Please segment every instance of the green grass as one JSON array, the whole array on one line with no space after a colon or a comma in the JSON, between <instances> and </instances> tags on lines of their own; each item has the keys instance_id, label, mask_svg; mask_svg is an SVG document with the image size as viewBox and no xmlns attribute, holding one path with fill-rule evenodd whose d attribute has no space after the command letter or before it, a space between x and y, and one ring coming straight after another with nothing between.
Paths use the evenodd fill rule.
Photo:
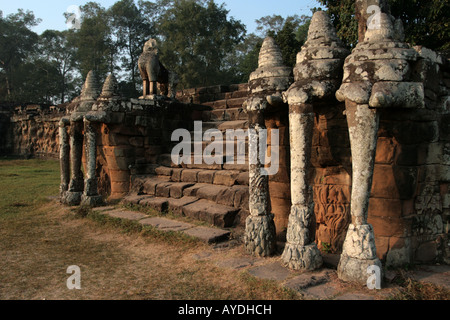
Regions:
<instances>
[{"instance_id":1,"label":"green grass","mask_svg":"<svg viewBox=\"0 0 450 320\"><path fill-rule=\"evenodd\" d=\"M17 215L24 211L34 210L45 202L49 196L58 196L60 179L59 170L59 162L55 160L38 160L40 159L24 160L4 158L0 160L0 219L7 218Z\"/></svg>"},{"instance_id":2,"label":"green grass","mask_svg":"<svg viewBox=\"0 0 450 320\"><path fill-rule=\"evenodd\" d=\"M201 244L200 240L182 233L181 232L167 231L163 231L151 226L145 226L137 222L124 219L110 217L85 207L80 207L73 209L76 218L87 218L95 222L100 226L109 227L119 230L123 233L128 235L137 234L141 236L148 241L161 243L162 242L171 245L182 246L186 248L191 248L196 247Z\"/></svg>"}]
</instances>

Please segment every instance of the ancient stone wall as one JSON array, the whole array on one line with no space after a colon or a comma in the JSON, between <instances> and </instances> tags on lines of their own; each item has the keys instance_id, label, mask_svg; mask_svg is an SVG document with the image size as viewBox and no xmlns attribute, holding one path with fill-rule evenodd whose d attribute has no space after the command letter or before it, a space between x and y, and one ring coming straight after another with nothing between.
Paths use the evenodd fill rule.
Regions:
<instances>
[{"instance_id":1,"label":"ancient stone wall","mask_svg":"<svg viewBox=\"0 0 450 320\"><path fill-rule=\"evenodd\" d=\"M425 48L416 47L420 57L412 72L416 80L425 83L425 109L406 109L393 108L381 110L373 182L369 205L368 222L373 226L378 257L389 265L398 265L414 262L449 262L450 175L450 110L449 101L450 73L448 60ZM184 128L192 130L194 120L211 121L246 120L247 116L242 106L248 97L247 84L181 90L176 95L183 104L173 103L163 108L144 100L120 101L111 114L111 121L97 125L97 173L100 193L117 198L124 197L130 190L133 178L147 174L158 174L154 170L162 165L172 167L170 153L173 146L170 136L174 129ZM313 190L316 221L316 240L320 249L329 252L341 252L347 229L351 221L350 206L352 183L352 160L345 105L337 102L316 106L311 157L312 170L310 180ZM0 112L1 153L36 156L59 157L58 133L58 123L65 109L29 106ZM290 150L288 110L279 110L274 113L267 113L265 119L269 138L271 129L278 129L280 134L280 167L277 174L269 178L271 208L279 239L285 240L291 203L290 176Z\"/></svg>"},{"instance_id":2,"label":"ancient stone wall","mask_svg":"<svg viewBox=\"0 0 450 320\"><path fill-rule=\"evenodd\" d=\"M48 158L59 158L58 131L58 122L65 112L65 106L24 105L15 107L10 111L3 115L2 125L0 125L0 130L3 131L1 144L3 152L0 153L18 156Z\"/></svg>"},{"instance_id":3,"label":"ancient stone wall","mask_svg":"<svg viewBox=\"0 0 450 320\"><path fill-rule=\"evenodd\" d=\"M133 99L129 101L116 102L116 111L111 112L112 120L108 123L101 123L97 129L98 156L97 157L100 180L99 185L99 191L114 198L124 197L130 190L130 180L137 176L147 174L155 174L155 170L161 163L171 167L171 150L173 146L171 135L174 130L184 128L192 131L194 121L202 119L202 106L186 105L180 103L160 104L141 100Z\"/></svg>"}]
</instances>

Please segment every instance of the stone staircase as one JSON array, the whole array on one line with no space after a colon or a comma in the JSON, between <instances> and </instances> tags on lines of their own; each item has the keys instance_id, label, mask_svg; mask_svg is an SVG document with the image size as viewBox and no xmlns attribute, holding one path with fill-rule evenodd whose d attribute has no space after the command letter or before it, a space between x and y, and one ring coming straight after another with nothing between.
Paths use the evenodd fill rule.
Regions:
<instances>
[{"instance_id":1,"label":"stone staircase","mask_svg":"<svg viewBox=\"0 0 450 320\"><path fill-rule=\"evenodd\" d=\"M249 191L248 184L248 138L245 142L245 163L234 161L234 163L208 164L204 162L195 164L192 158L191 164L184 164L178 165L172 162L170 153L159 155L158 162L154 169L154 174L138 175L134 176L131 183L131 192L122 202L147 207L149 207L160 212L170 212L176 215L183 216L202 221L219 228L242 230L245 225L245 220L249 213L248 208ZM237 85L234 91L226 91L234 88L220 86L220 90L213 87L219 93L214 97L224 98L216 101L205 101L201 94L195 98L210 109L202 112L202 130L216 129L222 132L225 154L227 145L237 149L238 141L226 141L226 131L232 129L241 129L246 130L248 126L247 115L241 107L247 95L247 88L242 85ZM203 152L212 142L194 142L194 132L191 132L192 150L200 145ZM209 88L199 88L200 91L205 90L207 97L212 98Z\"/></svg>"}]
</instances>

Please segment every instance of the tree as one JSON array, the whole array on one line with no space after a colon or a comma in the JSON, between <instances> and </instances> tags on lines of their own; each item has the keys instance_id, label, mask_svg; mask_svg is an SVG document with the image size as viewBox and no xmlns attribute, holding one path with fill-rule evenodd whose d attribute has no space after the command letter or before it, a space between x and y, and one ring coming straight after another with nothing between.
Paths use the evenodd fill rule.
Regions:
<instances>
[{"instance_id":1,"label":"tree","mask_svg":"<svg viewBox=\"0 0 450 320\"><path fill-rule=\"evenodd\" d=\"M266 16L256 20L257 24L258 35L252 33L247 36L240 48L241 59L239 61L239 69L241 76L241 81L244 82L248 81L249 76L258 66L258 58L262 43L265 37L270 36L274 38L282 53L284 64L291 67L295 67L297 53L301 50L301 47L306 41L311 18L312 17L295 15L284 18L278 15Z\"/></svg>"},{"instance_id":2,"label":"tree","mask_svg":"<svg viewBox=\"0 0 450 320\"><path fill-rule=\"evenodd\" d=\"M122 0L115 3L112 7L107 10L111 20L111 28L116 38L114 42L117 47L120 51L120 59L122 63L122 67L128 72L129 90L137 93L136 86L139 81L137 63L139 56L146 41L151 37L155 37L155 31L154 22L144 13L148 12L153 3L145 3L142 1L139 2L139 7L135 5L134 0Z\"/></svg>"},{"instance_id":3,"label":"tree","mask_svg":"<svg viewBox=\"0 0 450 320\"><path fill-rule=\"evenodd\" d=\"M116 56L118 50L115 46L112 37L111 24L106 9L95 2L89 2L80 7L81 13L81 25L80 29L68 34L68 38L70 45L76 48L75 58L77 62L77 68L81 74L81 78L84 79L90 70L94 70L99 79L105 79L107 74L115 70Z\"/></svg>"},{"instance_id":4,"label":"tree","mask_svg":"<svg viewBox=\"0 0 450 320\"><path fill-rule=\"evenodd\" d=\"M257 24L256 30L260 33L263 38L265 38L270 33L276 33L280 31L283 27L285 23L285 19L282 16L278 15L272 15L270 16L265 16L260 18L255 21Z\"/></svg>"},{"instance_id":5,"label":"tree","mask_svg":"<svg viewBox=\"0 0 450 320\"><path fill-rule=\"evenodd\" d=\"M403 22L405 30L406 41L414 45L423 45L434 50L450 50L450 17L448 13L450 10L450 0L388 0L389 7L392 15L397 18L401 18ZM318 0L322 5L326 6L333 22L337 30L338 35L347 45L351 47L355 46L358 40L358 23L355 17L355 0Z\"/></svg>"},{"instance_id":6,"label":"tree","mask_svg":"<svg viewBox=\"0 0 450 320\"><path fill-rule=\"evenodd\" d=\"M182 86L187 87L203 86L224 83L224 79L230 75L230 71L227 67L227 55L233 52L235 46L241 42L245 33L245 26L240 22L228 17L228 13L223 4L219 6L213 1L189 0L160 1L160 6L167 5L158 22L161 45L161 55L163 62L169 69L173 70L179 74Z\"/></svg>"},{"instance_id":7,"label":"tree","mask_svg":"<svg viewBox=\"0 0 450 320\"><path fill-rule=\"evenodd\" d=\"M34 53L38 40L38 35L30 29L39 24L40 20L35 18L34 14L29 11L25 12L20 8L17 13L9 15L5 18L0 10L0 63L2 83L1 83L3 95L1 99L10 100L17 98L15 92L17 83L14 80L18 68L28 57ZM25 71L29 73L33 69Z\"/></svg>"},{"instance_id":8,"label":"tree","mask_svg":"<svg viewBox=\"0 0 450 320\"><path fill-rule=\"evenodd\" d=\"M64 31L46 30L40 37L40 43L39 45L42 58L51 63L56 70L57 74L55 81L59 94L59 99L60 103L64 103L71 96L70 94L73 90L74 75L73 73L75 69L75 48L69 45L69 34L74 31Z\"/></svg>"},{"instance_id":9,"label":"tree","mask_svg":"<svg viewBox=\"0 0 450 320\"><path fill-rule=\"evenodd\" d=\"M450 50L450 0L390 0L391 14L397 18L401 18L404 24L405 29L406 41L414 45L422 45L434 50L445 51Z\"/></svg>"},{"instance_id":10,"label":"tree","mask_svg":"<svg viewBox=\"0 0 450 320\"><path fill-rule=\"evenodd\" d=\"M245 37L244 41L236 47L233 55L237 61L235 63L236 69L235 73L237 77L236 82L243 83L248 82L250 74L258 68L258 63L259 53L264 39L252 33Z\"/></svg>"}]
</instances>

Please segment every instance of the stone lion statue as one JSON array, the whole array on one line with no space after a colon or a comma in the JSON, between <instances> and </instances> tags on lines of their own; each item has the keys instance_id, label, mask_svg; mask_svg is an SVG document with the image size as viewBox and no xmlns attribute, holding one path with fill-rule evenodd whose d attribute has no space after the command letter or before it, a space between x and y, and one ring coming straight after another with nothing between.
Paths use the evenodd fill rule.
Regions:
<instances>
[{"instance_id":1,"label":"stone lion statue","mask_svg":"<svg viewBox=\"0 0 450 320\"><path fill-rule=\"evenodd\" d=\"M158 95L158 89L161 95L168 96L175 99L176 87L179 81L177 74L166 69L159 60L159 50L155 39L150 39L144 44L143 52L139 58L138 63L139 70L143 81L143 98L153 95Z\"/></svg>"}]
</instances>

